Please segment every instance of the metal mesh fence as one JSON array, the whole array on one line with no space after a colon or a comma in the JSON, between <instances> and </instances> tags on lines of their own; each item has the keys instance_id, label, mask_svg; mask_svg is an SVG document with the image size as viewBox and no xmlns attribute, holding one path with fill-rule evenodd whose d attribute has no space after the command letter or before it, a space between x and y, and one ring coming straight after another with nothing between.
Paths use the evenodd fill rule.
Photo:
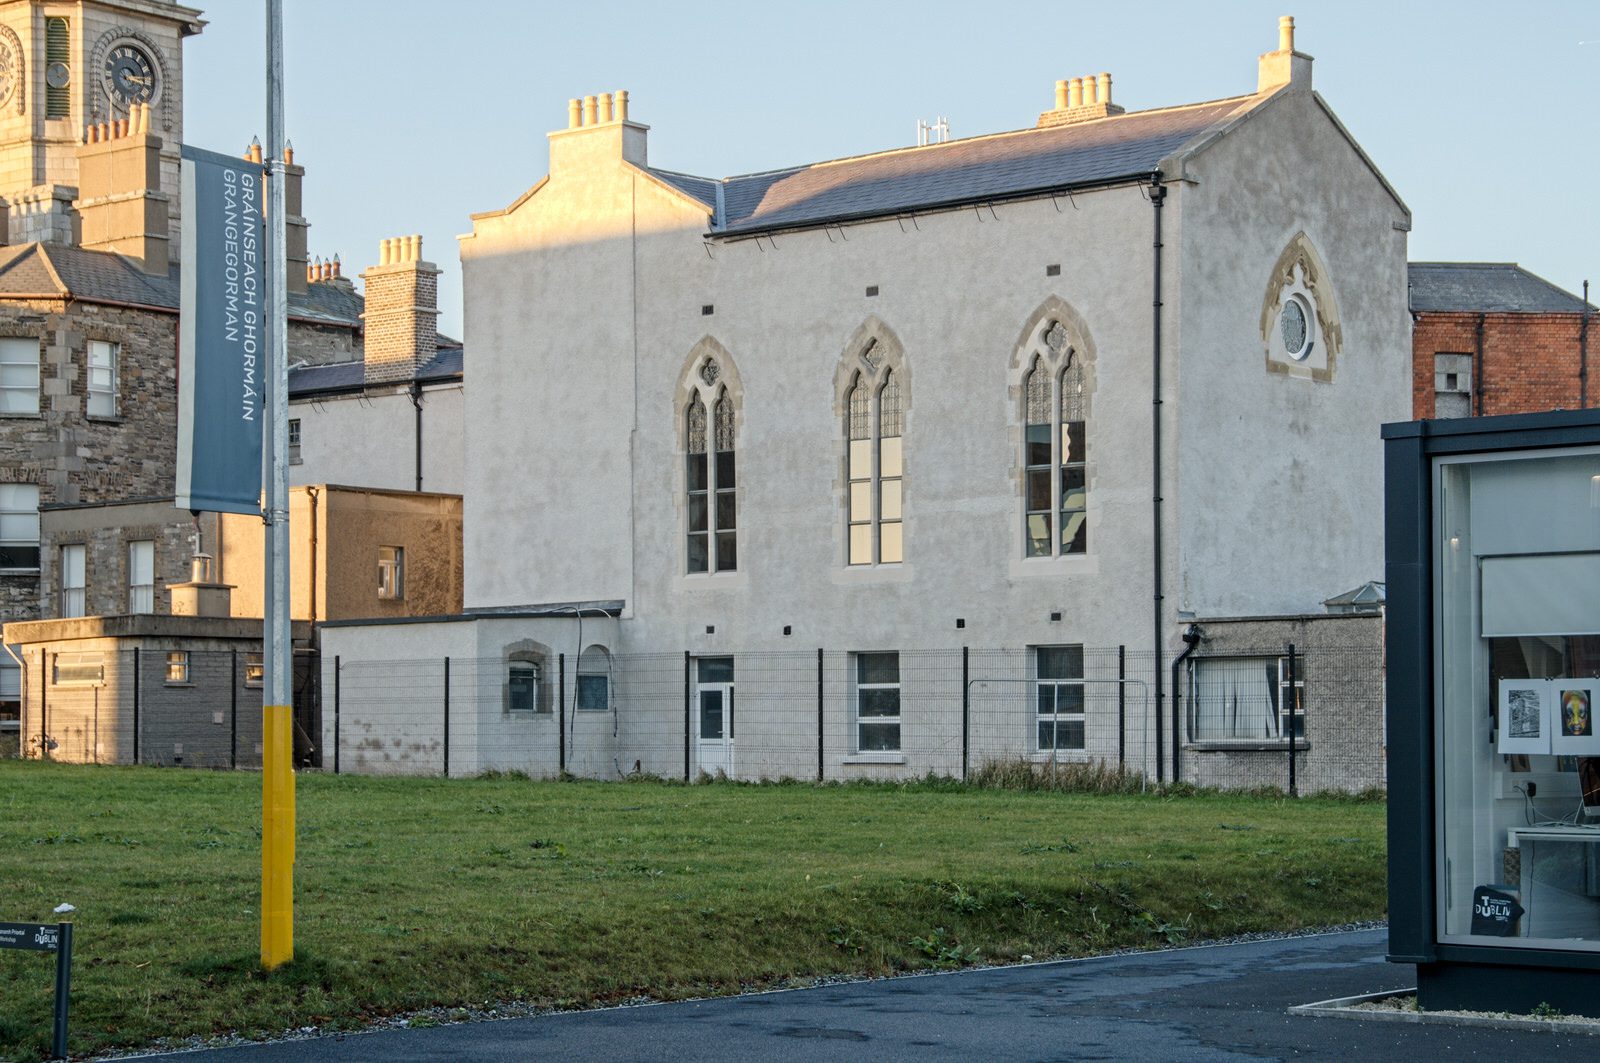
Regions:
<instances>
[{"instance_id":1,"label":"metal mesh fence","mask_svg":"<svg viewBox=\"0 0 1600 1063\"><path fill-rule=\"evenodd\" d=\"M49 649L28 653L22 684L21 755L72 763L105 764L143 764L224 769L260 767L262 750L262 692L258 654L244 650L116 650L66 651ZM295 661L293 732L296 764L303 767L320 766L317 684L319 675L315 654L298 654Z\"/></svg>"},{"instance_id":2,"label":"metal mesh fence","mask_svg":"<svg viewBox=\"0 0 1600 1063\"><path fill-rule=\"evenodd\" d=\"M1165 695L1157 706L1155 655L1121 649L1033 648L870 653L815 650L698 657L682 654L585 655L581 668L571 656L324 661L321 749L324 768L376 774L467 775L492 770L608 779L642 774L691 779L722 774L743 779L913 777L929 774L962 778L995 763L1106 765L1154 779L1229 789L1274 788L1298 794L1383 786L1383 658L1376 647L1296 652L1292 666L1284 649L1191 657L1173 674L1170 660L1160 661Z\"/></svg>"}]
</instances>

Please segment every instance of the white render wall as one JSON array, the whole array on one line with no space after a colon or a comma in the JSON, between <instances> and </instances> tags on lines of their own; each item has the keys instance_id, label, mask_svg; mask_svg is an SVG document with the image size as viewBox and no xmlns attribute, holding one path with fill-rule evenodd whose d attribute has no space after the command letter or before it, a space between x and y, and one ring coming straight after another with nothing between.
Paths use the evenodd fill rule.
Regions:
<instances>
[{"instance_id":1,"label":"white render wall","mask_svg":"<svg viewBox=\"0 0 1600 1063\"><path fill-rule=\"evenodd\" d=\"M342 485L411 491L416 489L415 412L409 395L404 389L294 400L289 417L301 419L301 463L290 467L291 485L333 483ZM465 405L461 384L423 390L423 491L458 495L463 489L464 436L462 430Z\"/></svg>"},{"instance_id":2,"label":"white render wall","mask_svg":"<svg viewBox=\"0 0 1600 1063\"><path fill-rule=\"evenodd\" d=\"M1378 425L1410 419L1410 322L1407 310L1406 231L1410 218L1308 91L1284 91L1201 155L1188 168L1199 183L1186 187L1180 278L1189 294L1179 321L1178 480L1180 513L1177 596L1181 607L1204 616L1273 615L1319 612L1324 599L1383 576L1382 448ZM1331 382L1268 372L1261 319L1269 273L1295 234L1304 232L1329 271L1343 339Z\"/></svg>"},{"instance_id":3,"label":"white render wall","mask_svg":"<svg viewBox=\"0 0 1600 1063\"><path fill-rule=\"evenodd\" d=\"M479 216L462 244L467 340L474 352L474 386L466 406L466 602L468 609L618 598L626 603L617 642L624 654L691 652L700 655L825 647L836 661L850 651L1078 644L1148 653L1152 643L1151 490L1152 202L1138 186L750 240L704 240L707 211L622 160L642 161L642 129L615 125L552 134L552 176L507 210ZM1190 163L1195 183L1171 183L1163 215L1164 651L1176 650L1179 610L1221 616L1303 611L1368 578L1381 546L1378 428L1408 402L1403 211L1298 85ZM1052 561L1022 558L1020 357L1024 329L1052 299L1083 322L1092 350L1089 432L1089 555ZM892 336L906 356L905 563L866 569L846 566L841 360L865 327ZM737 395L739 571L723 575L684 574L682 387L707 339L732 357L724 375ZM1304 230L1327 264L1345 332L1335 378L1320 383L1267 372L1261 317L1273 266L1291 237ZM1279 150L1295 161L1288 177L1262 158Z\"/></svg>"}]
</instances>

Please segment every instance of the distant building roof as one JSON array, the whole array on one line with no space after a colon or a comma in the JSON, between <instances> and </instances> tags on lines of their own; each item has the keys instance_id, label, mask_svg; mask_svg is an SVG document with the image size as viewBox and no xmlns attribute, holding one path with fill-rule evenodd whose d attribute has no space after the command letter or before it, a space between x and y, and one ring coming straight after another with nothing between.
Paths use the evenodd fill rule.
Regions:
<instances>
[{"instance_id":1,"label":"distant building roof","mask_svg":"<svg viewBox=\"0 0 1600 1063\"><path fill-rule=\"evenodd\" d=\"M363 360L350 361L295 367L289 371L289 391L291 399L361 390L365 384L365 369ZM462 379L464 375L464 351L460 345L448 347L441 346L432 358L418 370L413 379L420 384L444 383Z\"/></svg>"},{"instance_id":2,"label":"distant building roof","mask_svg":"<svg viewBox=\"0 0 1600 1063\"><path fill-rule=\"evenodd\" d=\"M179 307L179 267L175 264L164 278L144 273L132 259L110 252L36 243L0 247L0 298L65 298L88 302L107 302L171 310ZM313 282L305 293L289 292L289 311L292 319L356 328L360 326L363 298L349 283Z\"/></svg>"},{"instance_id":3,"label":"distant building roof","mask_svg":"<svg viewBox=\"0 0 1600 1063\"><path fill-rule=\"evenodd\" d=\"M1369 581L1360 586L1326 600L1323 604L1329 613L1342 613L1376 611L1386 603L1386 584L1378 581Z\"/></svg>"},{"instance_id":4,"label":"distant building roof","mask_svg":"<svg viewBox=\"0 0 1600 1063\"><path fill-rule=\"evenodd\" d=\"M732 236L1000 200L1140 178L1155 171L1163 159L1261 102L1255 95L1121 115L1057 126L1020 130L716 180L664 170L651 170L652 175L712 209L712 233Z\"/></svg>"},{"instance_id":5,"label":"distant building roof","mask_svg":"<svg viewBox=\"0 0 1600 1063\"><path fill-rule=\"evenodd\" d=\"M1414 262L1409 264L1410 309L1415 312L1458 312L1581 313L1584 307L1581 299L1513 263L1461 262Z\"/></svg>"}]
</instances>

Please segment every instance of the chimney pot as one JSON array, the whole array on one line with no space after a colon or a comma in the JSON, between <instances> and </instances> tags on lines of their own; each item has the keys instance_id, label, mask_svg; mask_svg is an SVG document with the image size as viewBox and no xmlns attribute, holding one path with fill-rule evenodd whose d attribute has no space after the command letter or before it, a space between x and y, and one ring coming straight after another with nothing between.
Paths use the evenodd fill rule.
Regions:
<instances>
[{"instance_id":1,"label":"chimney pot","mask_svg":"<svg viewBox=\"0 0 1600 1063\"><path fill-rule=\"evenodd\" d=\"M613 97L611 93L604 93L599 98L599 119L602 124L610 124L613 119Z\"/></svg>"},{"instance_id":2,"label":"chimney pot","mask_svg":"<svg viewBox=\"0 0 1600 1063\"><path fill-rule=\"evenodd\" d=\"M421 234L414 234L412 237L412 253L411 257L413 261L421 261L422 253L423 238Z\"/></svg>"},{"instance_id":3,"label":"chimney pot","mask_svg":"<svg viewBox=\"0 0 1600 1063\"><path fill-rule=\"evenodd\" d=\"M619 121L628 121L628 109L629 95L627 90L619 90L616 94L616 119Z\"/></svg>"},{"instance_id":4,"label":"chimney pot","mask_svg":"<svg viewBox=\"0 0 1600 1063\"><path fill-rule=\"evenodd\" d=\"M1088 75L1083 78L1084 92L1084 105L1091 105L1099 102L1097 94L1097 82L1094 75Z\"/></svg>"},{"instance_id":5,"label":"chimney pot","mask_svg":"<svg viewBox=\"0 0 1600 1063\"><path fill-rule=\"evenodd\" d=\"M342 267L339 255L336 253L333 260L333 275L336 279L342 276Z\"/></svg>"},{"instance_id":6,"label":"chimney pot","mask_svg":"<svg viewBox=\"0 0 1600 1063\"><path fill-rule=\"evenodd\" d=\"M1279 20L1279 51L1294 52L1294 16L1282 16Z\"/></svg>"},{"instance_id":7,"label":"chimney pot","mask_svg":"<svg viewBox=\"0 0 1600 1063\"><path fill-rule=\"evenodd\" d=\"M1098 75L1098 96L1099 102L1108 104L1111 103L1111 76L1109 72L1103 72Z\"/></svg>"},{"instance_id":8,"label":"chimney pot","mask_svg":"<svg viewBox=\"0 0 1600 1063\"><path fill-rule=\"evenodd\" d=\"M1065 79L1060 79L1055 82L1055 110L1064 110L1068 105L1068 94L1067 83Z\"/></svg>"},{"instance_id":9,"label":"chimney pot","mask_svg":"<svg viewBox=\"0 0 1600 1063\"><path fill-rule=\"evenodd\" d=\"M1068 108L1075 108L1083 104L1082 77L1074 77L1068 81Z\"/></svg>"},{"instance_id":10,"label":"chimney pot","mask_svg":"<svg viewBox=\"0 0 1600 1063\"><path fill-rule=\"evenodd\" d=\"M597 124L598 118L598 104L597 97L593 95L584 96L584 118L583 125L590 126Z\"/></svg>"},{"instance_id":11,"label":"chimney pot","mask_svg":"<svg viewBox=\"0 0 1600 1063\"><path fill-rule=\"evenodd\" d=\"M384 237L380 242L379 266L388 265L390 261L390 240Z\"/></svg>"},{"instance_id":12,"label":"chimney pot","mask_svg":"<svg viewBox=\"0 0 1600 1063\"><path fill-rule=\"evenodd\" d=\"M578 128L581 124L581 100L577 98L570 98L568 106L568 128Z\"/></svg>"}]
</instances>

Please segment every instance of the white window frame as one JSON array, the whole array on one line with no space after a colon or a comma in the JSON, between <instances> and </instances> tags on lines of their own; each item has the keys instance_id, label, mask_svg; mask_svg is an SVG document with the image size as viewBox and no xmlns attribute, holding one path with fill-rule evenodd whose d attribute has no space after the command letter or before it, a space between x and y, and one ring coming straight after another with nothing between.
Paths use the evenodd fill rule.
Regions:
<instances>
[{"instance_id":1,"label":"white window frame","mask_svg":"<svg viewBox=\"0 0 1600 1063\"><path fill-rule=\"evenodd\" d=\"M104 684L104 653L95 651L80 651L76 652L61 652L53 654L52 669L52 686L98 686Z\"/></svg>"},{"instance_id":2,"label":"white window frame","mask_svg":"<svg viewBox=\"0 0 1600 1063\"><path fill-rule=\"evenodd\" d=\"M1033 661L1035 684L1033 740L1037 751L1042 753L1085 752L1087 747L1087 712L1083 649L1081 645L1034 646ZM1079 665L1077 676L1045 676L1041 674L1044 653L1056 650L1077 650ZM1062 745L1061 726L1072 723L1080 724L1081 739L1076 745ZM1077 710L1064 712L1061 707L1064 694L1070 700L1073 691L1076 695ZM1042 727L1047 724L1051 727L1052 741L1048 744L1042 740ZM1049 698L1050 711L1046 711L1046 698Z\"/></svg>"},{"instance_id":3,"label":"white window frame","mask_svg":"<svg viewBox=\"0 0 1600 1063\"><path fill-rule=\"evenodd\" d=\"M86 413L89 417L115 418L119 411L118 405L120 376L120 345L112 341L90 340L87 345L86 360Z\"/></svg>"},{"instance_id":4,"label":"white window frame","mask_svg":"<svg viewBox=\"0 0 1600 1063\"><path fill-rule=\"evenodd\" d=\"M36 416L40 413L41 371L40 342L37 337L0 337L0 416Z\"/></svg>"},{"instance_id":5,"label":"white window frame","mask_svg":"<svg viewBox=\"0 0 1600 1063\"><path fill-rule=\"evenodd\" d=\"M1199 657L1192 659L1189 677L1190 709L1188 715L1188 730L1191 742L1285 746L1289 740L1290 703L1286 695L1292 688L1300 694L1294 717L1299 726L1294 736L1297 748L1305 742L1307 662L1304 655L1297 653L1295 657L1296 674L1291 682L1287 655L1256 654L1252 655ZM1270 664L1273 670L1271 680L1263 678L1260 690L1266 694L1268 702L1263 711L1251 710L1245 721L1258 721L1271 726L1271 734L1238 734L1238 720L1233 724L1232 733L1202 733L1201 723L1208 711L1214 711L1211 703L1216 693L1202 685L1202 675L1209 667L1223 662L1239 666L1248 664L1264 673Z\"/></svg>"},{"instance_id":6,"label":"white window frame","mask_svg":"<svg viewBox=\"0 0 1600 1063\"><path fill-rule=\"evenodd\" d=\"M302 464L301 448L302 434L302 422L300 418L288 418L288 442L289 464L294 465Z\"/></svg>"},{"instance_id":7,"label":"white window frame","mask_svg":"<svg viewBox=\"0 0 1600 1063\"><path fill-rule=\"evenodd\" d=\"M403 600L405 595L405 569L404 548L400 546L379 546L378 571L378 598L382 600Z\"/></svg>"},{"instance_id":8,"label":"white window frame","mask_svg":"<svg viewBox=\"0 0 1600 1063\"><path fill-rule=\"evenodd\" d=\"M897 754L903 751L903 689L900 675L898 651L869 651L852 653L855 694L852 700L852 714L855 722L852 728L853 753L869 754ZM896 694L896 711L893 716L883 715L863 716L861 712L864 691L893 690ZM864 682L861 677L866 660L873 657L894 657L896 678L893 682ZM895 737L894 746L886 748L880 747L866 748L862 741L862 727L867 726L879 727L893 724Z\"/></svg>"},{"instance_id":9,"label":"white window frame","mask_svg":"<svg viewBox=\"0 0 1600 1063\"><path fill-rule=\"evenodd\" d=\"M129 614L146 614L155 612L154 590L155 586L155 540L129 540L127 565L128 609ZM140 553L148 554L145 567L140 564ZM139 576L147 576L146 580L140 580ZM144 572L140 571L141 567L146 568Z\"/></svg>"},{"instance_id":10,"label":"white window frame","mask_svg":"<svg viewBox=\"0 0 1600 1063\"><path fill-rule=\"evenodd\" d=\"M507 688L506 693L506 710L508 714L530 715L548 712L543 695L544 677L544 662L521 657L509 659L506 663ZM514 688L518 675L531 676L532 705L519 704Z\"/></svg>"},{"instance_id":11,"label":"white window frame","mask_svg":"<svg viewBox=\"0 0 1600 1063\"><path fill-rule=\"evenodd\" d=\"M177 651L168 651L165 656L165 662L164 683L169 686L184 686L191 685L191 664L189 651L181 650Z\"/></svg>"},{"instance_id":12,"label":"white window frame","mask_svg":"<svg viewBox=\"0 0 1600 1063\"><path fill-rule=\"evenodd\" d=\"M0 568L4 571L39 571L40 565L39 486L31 484L0 484L0 546L31 548L34 559L32 565L16 565Z\"/></svg>"},{"instance_id":13,"label":"white window frame","mask_svg":"<svg viewBox=\"0 0 1600 1063\"><path fill-rule=\"evenodd\" d=\"M243 684L246 688L262 688L264 684L264 657L262 652L248 652L245 657Z\"/></svg>"},{"instance_id":14,"label":"white window frame","mask_svg":"<svg viewBox=\"0 0 1600 1063\"><path fill-rule=\"evenodd\" d=\"M86 543L64 544L59 548L57 582L59 591L58 616L63 618L85 617L87 608L87 586L88 564Z\"/></svg>"}]
</instances>

